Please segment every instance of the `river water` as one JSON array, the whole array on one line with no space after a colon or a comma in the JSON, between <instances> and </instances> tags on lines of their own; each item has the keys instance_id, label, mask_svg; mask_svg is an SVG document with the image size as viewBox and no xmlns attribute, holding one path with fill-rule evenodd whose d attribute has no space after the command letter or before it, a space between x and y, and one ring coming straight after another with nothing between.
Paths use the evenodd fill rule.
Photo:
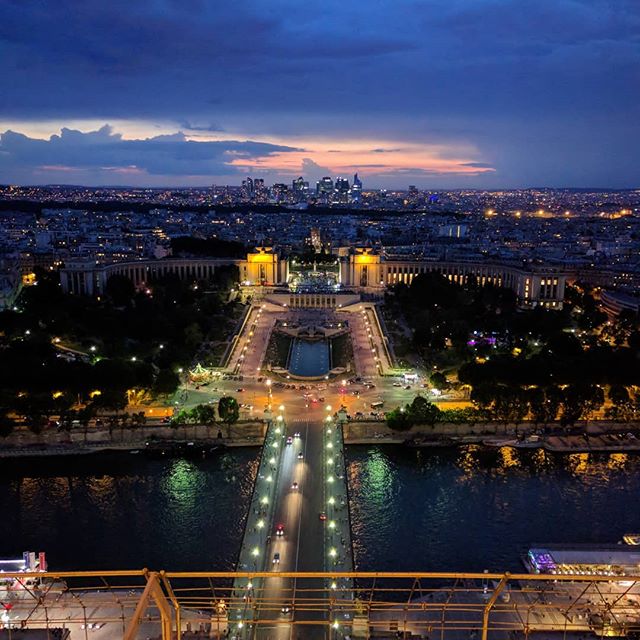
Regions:
<instances>
[{"instance_id":1,"label":"river water","mask_svg":"<svg viewBox=\"0 0 640 640\"><path fill-rule=\"evenodd\" d=\"M627 531L640 532L640 457L623 455L549 455L542 451L486 450L475 446L442 450L414 450L389 445L346 447L354 547L359 570L521 570L520 555L533 542L615 542ZM53 569L127 569L144 567L173 570L231 570L237 558L259 457L258 448L231 450L205 459L153 459L126 453L70 458L0 461L0 557L19 556L25 550L45 550Z\"/></svg>"},{"instance_id":2,"label":"river water","mask_svg":"<svg viewBox=\"0 0 640 640\"><path fill-rule=\"evenodd\" d=\"M421 450L392 446L362 446L346 448L355 559L360 570L481 571L485 569L523 571L521 556L532 543L616 543L624 533L640 531L640 456L621 454L586 454L554 455L541 450L485 449L473 445L458 449Z\"/></svg>"}]
</instances>

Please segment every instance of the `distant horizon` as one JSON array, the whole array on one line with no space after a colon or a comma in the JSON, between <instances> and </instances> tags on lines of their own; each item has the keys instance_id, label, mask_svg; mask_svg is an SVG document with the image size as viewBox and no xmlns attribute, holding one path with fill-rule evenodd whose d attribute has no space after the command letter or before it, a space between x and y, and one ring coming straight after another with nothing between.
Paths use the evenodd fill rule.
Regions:
<instances>
[{"instance_id":1,"label":"distant horizon","mask_svg":"<svg viewBox=\"0 0 640 640\"><path fill-rule=\"evenodd\" d=\"M233 184L195 185L164 185L160 186L116 184L108 185L95 185L76 183L65 183L21 184L0 182L0 188L16 187L21 188L55 188L112 189L126 189L139 190L143 189L156 191L167 190L199 190L231 187L236 188L241 188L243 184ZM565 186L532 186L510 187L454 187L450 188L444 187L415 187L420 191L444 192L471 191L481 192L546 190L551 191L586 191L603 192L626 191L640 191L640 183L638 186L620 187L605 187L587 186L583 187ZM363 189L363 193L379 191L403 192L409 190L409 185L403 188L373 187ZM275 184L290 184L278 182L269 183L264 186L271 186ZM262 176L256 176L259 180ZM256 178L252 175L247 177ZM334 177L345 177L342 175Z\"/></svg>"}]
</instances>

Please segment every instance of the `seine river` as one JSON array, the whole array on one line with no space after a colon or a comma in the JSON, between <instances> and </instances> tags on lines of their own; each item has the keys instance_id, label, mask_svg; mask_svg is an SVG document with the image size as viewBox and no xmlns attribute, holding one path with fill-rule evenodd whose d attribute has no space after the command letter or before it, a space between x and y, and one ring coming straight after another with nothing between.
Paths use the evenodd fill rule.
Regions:
<instances>
[{"instance_id":1,"label":"seine river","mask_svg":"<svg viewBox=\"0 0 640 640\"><path fill-rule=\"evenodd\" d=\"M539 451L489 450L474 447L440 450L413 450L392 446L362 446L346 448L356 563L361 570L521 570L520 555L532 542L616 542L628 531L640 532L640 457L620 454L589 456L579 454L558 456ZM203 460L171 459L147 459L143 455L113 454L87 457L0 461L0 557L20 555L23 550L46 551L52 569L122 569L146 567L179 570L232 570L239 548L259 455L258 448L232 450Z\"/></svg>"}]
</instances>

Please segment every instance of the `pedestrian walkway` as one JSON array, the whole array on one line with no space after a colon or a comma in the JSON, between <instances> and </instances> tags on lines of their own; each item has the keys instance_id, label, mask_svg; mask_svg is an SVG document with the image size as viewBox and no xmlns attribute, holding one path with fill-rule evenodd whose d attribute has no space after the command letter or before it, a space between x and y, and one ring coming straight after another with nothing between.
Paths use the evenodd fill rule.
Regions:
<instances>
[{"instance_id":1,"label":"pedestrian walkway","mask_svg":"<svg viewBox=\"0 0 640 640\"><path fill-rule=\"evenodd\" d=\"M256 479L237 567L237 571L264 572L270 565L270 559L266 556L273 529L274 515L277 507L276 495L282 457L284 449L283 444L286 427L283 419L271 420L271 414L267 414L269 421L267 429ZM242 599L244 604L229 611L229 624L231 631L240 631L250 625L255 613L252 603L254 594L264 588L259 579L252 580L244 578L234 580L234 598Z\"/></svg>"},{"instance_id":2,"label":"pedestrian walkway","mask_svg":"<svg viewBox=\"0 0 640 640\"><path fill-rule=\"evenodd\" d=\"M342 422L343 417L342 413L326 417L324 432L324 474L326 513L325 540L325 571L352 572L354 568L349 511L349 503L345 461ZM346 578L331 578L327 586L334 594L334 610L332 624L335 630L351 623L347 610L352 608L350 604L354 599L354 587L353 580ZM345 609L341 609L341 601L345 602Z\"/></svg>"}]
</instances>

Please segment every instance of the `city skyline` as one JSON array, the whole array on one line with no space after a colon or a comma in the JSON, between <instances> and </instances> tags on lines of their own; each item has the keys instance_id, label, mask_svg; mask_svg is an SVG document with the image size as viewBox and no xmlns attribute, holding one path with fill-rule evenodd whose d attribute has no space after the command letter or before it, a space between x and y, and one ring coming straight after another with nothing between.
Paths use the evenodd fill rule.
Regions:
<instances>
[{"instance_id":1,"label":"city skyline","mask_svg":"<svg viewBox=\"0 0 640 640\"><path fill-rule=\"evenodd\" d=\"M406 189L410 183L424 189L551 187L636 188L638 91L640 9L631 2L546 2L523 6L520 2L451 2L362 4L309 6L304 13L293 3L243 2L232 7L140 2L133 11L118 4L85 3L80 10L74 3L5 5L0 35L4 51L2 68L11 99L0 103L0 182L16 184L58 184L171 187L219 184L239 185L247 174L286 184L302 174L311 184L325 175L360 175L368 188Z\"/></svg>"}]
</instances>

